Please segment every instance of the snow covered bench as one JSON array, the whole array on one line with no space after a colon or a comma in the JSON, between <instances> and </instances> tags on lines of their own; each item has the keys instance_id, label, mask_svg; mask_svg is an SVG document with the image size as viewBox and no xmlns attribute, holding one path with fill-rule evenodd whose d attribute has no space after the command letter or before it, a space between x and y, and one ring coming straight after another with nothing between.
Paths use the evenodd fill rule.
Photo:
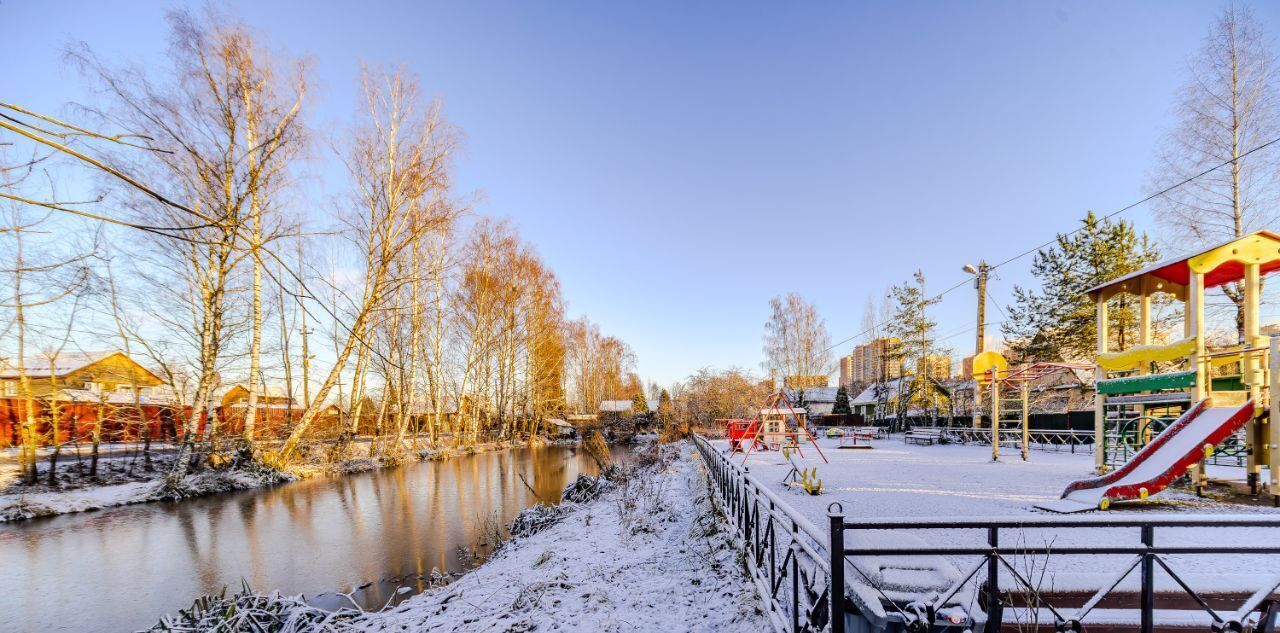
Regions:
<instances>
[{"instance_id":1,"label":"snow covered bench","mask_svg":"<svg viewBox=\"0 0 1280 633\"><path fill-rule=\"evenodd\" d=\"M931 445L942 442L945 429L937 428L917 428L909 431L904 434L904 442L914 444L927 445Z\"/></svg>"}]
</instances>

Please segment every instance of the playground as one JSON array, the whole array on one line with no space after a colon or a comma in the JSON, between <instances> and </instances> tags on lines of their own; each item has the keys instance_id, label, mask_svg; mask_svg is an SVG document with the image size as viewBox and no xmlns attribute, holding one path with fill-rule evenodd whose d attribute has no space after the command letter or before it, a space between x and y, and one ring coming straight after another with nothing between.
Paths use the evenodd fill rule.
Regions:
<instances>
[{"instance_id":1,"label":"playground","mask_svg":"<svg viewBox=\"0 0 1280 633\"><path fill-rule=\"evenodd\" d=\"M827 504L841 502L849 517L911 517L1030 516L1051 514L1034 506L1056 500L1069 483L1090 476L1095 462L1091 451L1032 451L1024 462L1013 448L998 462L991 461L991 447L975 443L923 445L905 442L901 433L885 439L870 441L871 450L840 450L840 439L815 438L829 464L807 445L800 445L804 455L793 454L789 462L780 451L755 452L744 460L748 470L763 482L782 482L791 468L791 460L802 469L815 468L823 483L821 494L813 496L794 489L784 498L798 509L811 508L815 520L825 516ZM1280 516L1280 511L1266 505L1244 505L1209 492L1204 498L1187 488L1173 487L1147 500L1117 504L1108 512L1116 514L1159 512L1269 512ZM1210 478L1244 477L1241 468L1210 467ZM744 463L743 454L735 454L735 462ZM727 448L727 440L715 442L718 447Z\"/></svg>"},{"instance_id":2,"label":"playground","mask_svg":"<svg viewBox=\"0 0 1280 633\"><path fill-rule=\"evenodd\" d=\"M1089 596L1101 590L1106 597L1088 610L1090 625L1136 631L1143 583L1131 553L1093 552L1110 548L1142 548L1136 520L1200 522L1194 526L1158 528L1161 547L1251 548L1212 553L1168 553L1160 556L1177 577L1156 566L1150 581L1158 624L1191 626L1203 631L1213 622L1180 583L1221 611L1234 611L1261 589L1277 586L1280 555L1260 550L1273 546L1276 527L1224 525L1233 521L1280 520L1280 510L1267 503L1241 503L1238 495L1198 494L1191 486L1177 485L1147 499L1117 503L1107 511L1065 515L1036 507L1057 500L1068 485L1092 474L1095 460L1090 451L1031 451L1026 461L1013 448L1000 461L992 461L990 445L950 443L917 444L904 441L904 433L870 441L870 450L841 450L841 438L814 437L815 444L786 450L729 453L729 440L716 440L711 445L815 526L827 526L830 510L843 514L845 525L893 523L892 527L845 531L845 547L852 549L910 551L912 555L849 555L845 578L852 604L867 605L908 604L923 598L935 601L950 587L960 587L955 596L938 604L958 605L969 615L984 610L983 583L963 578L984 561L978 552L988 546L988 529L929 528L941 522L1007 525L1000 544L1017 552L1004 557L1009 566L997 569L1002 587L1032 587L1042 604L1054 604L1064 613L1083 608ZM1029 630L1053 630L1054 614L1045 609L1013 608L1020 599L1013 593L1006 595L1005 623ZM788 481L794 469L815 469L822 488L816 495ZM1209 477L1246 479L1242 468L1209 466ZM1081 520L1088 525L1036 528L1038 522L1049 524ZM953 553L968 548L975 553Z\"/></svg>"}]
</instances>

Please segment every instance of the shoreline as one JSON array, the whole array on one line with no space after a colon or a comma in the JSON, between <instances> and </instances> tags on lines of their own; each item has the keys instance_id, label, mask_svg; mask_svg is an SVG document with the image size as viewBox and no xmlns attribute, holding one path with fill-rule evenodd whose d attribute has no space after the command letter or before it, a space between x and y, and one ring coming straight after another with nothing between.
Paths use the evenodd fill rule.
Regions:
<instances>
[{"instance_id":1,"label":"shoreline","mask_svg":"<svg viewBox=\"0 0 1280 633\"><path fill-rule=\"evenodd\" d=\"M268 468L258 463L243 468L203 469L184 477L179 494L163 490L165 473L158 471L156 477L142 481L88 486L63 490L42 490L34 492L10 492L0 495L0 525L42 518L102 510L122 506L165 501L176 502L228 492L235 492L275 486L321 477L340 477L393 468L412 463L431 461L445 461L461 457L529 446L569 445L562 440L542 440L535 444L526 440L502 440L465 448L421 449L407 459L391 460L380 457L357 457L326 464L300 463L281 471Z\"/></svg>"},{"instance_id":2,"label":"shoreline","mask_svg":"<svg viewBox=\"0 0 1280 633\"><path fill-rule=\"evenodd\" d=\"M712 501L711 479L689 443L654 445L651 455L638 457L638 465L609 479L598 496L579 502L564 497L558 510L527 509L511 526L517 531L482 564L449 582L412 596L397 605L371 612L354 609L325 610L308 603L306 597L248 591L234 595L199 598L212 601L200 608L163 616L151 630L166 626L183 630L254 630L254 613L270 613L298 624L296 631L326 630L336 633L360 633L389 630L439 631L544 630L653 631L734 631L762 633L772 630L750 579L742 570L740 547L734 542L733 531Z\"/></svg>"}]
</instances>

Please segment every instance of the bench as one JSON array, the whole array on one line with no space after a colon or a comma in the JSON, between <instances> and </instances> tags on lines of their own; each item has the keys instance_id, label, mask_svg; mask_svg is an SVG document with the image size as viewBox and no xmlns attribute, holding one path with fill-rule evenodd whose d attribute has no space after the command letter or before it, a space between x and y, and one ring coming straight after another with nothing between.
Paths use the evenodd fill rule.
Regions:
<instances>
[{"instance_id":1,"label":"bench","mask_svg":"<svg viewBox=\"0 0 1280 633\"><path fill-rule=\"evenodd\" d=\"M904 434L904 442L908 443L924 445L931 445L942 442L945 429L937 428L917 428L909 431Z\"/></svg>"},{"instance_id":2,"label":"bench","mask_svg":"<svg viewBox=\"0 0 1280 633\"><path fill-rule=\"evenodd\" d=\"M881 439L884 435L884 431L879 428L874 427L870 428L856 428L852 430L852 434L858 439L866 440Z\"/></svg>"}]
</instances>

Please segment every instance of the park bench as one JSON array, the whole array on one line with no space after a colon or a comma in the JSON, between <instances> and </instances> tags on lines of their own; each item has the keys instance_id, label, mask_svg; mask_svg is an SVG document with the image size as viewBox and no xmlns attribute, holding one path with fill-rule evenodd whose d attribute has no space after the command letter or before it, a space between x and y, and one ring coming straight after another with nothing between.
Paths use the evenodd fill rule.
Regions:
<instances>
[{"instance_id":1,"label":"park bench","mask_svg":"<svg viewBox=\"0 0 1280 633\"><path fill-rule=\"evenodd\" d=\"M924 445L931 445L942 442L945 429L937 428L917 428L909 431L904 434L904 442L908 443Z\"/></svg>"},{"instance_id":2,"label":"park bench","mask_svg":"<svg viewBox=\"0 0 1280 633\"><path fill-rule=\"evenodd\" d=\"M863 427L859 428L854 428L851 433L858 439L870 440L883 438L885 434L884 429L880 427Z\"/></svg>"}]
</instances>

